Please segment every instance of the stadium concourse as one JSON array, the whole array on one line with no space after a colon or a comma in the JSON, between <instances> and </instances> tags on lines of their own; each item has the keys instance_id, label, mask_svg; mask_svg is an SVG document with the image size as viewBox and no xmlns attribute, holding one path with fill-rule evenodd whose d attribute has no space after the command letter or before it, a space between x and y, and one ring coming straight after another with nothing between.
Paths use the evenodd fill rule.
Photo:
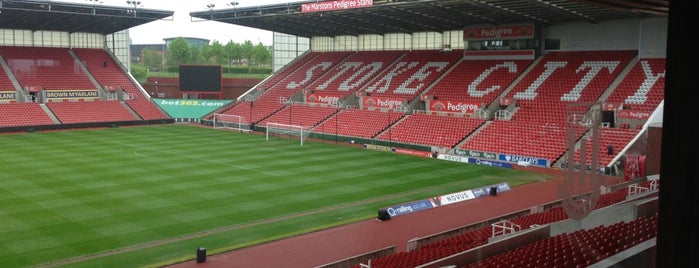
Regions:
<instances>
[{"instance_id":1,"label":"stadium concourse","mask_svg":"<svg viewBox=\"0 0 699 268\"><path fill-rule=\"evenodd\" d=\"M206 123L220 113L236 120L226 123L240 129L263 130L270 122L302 129L298 135L320 140L351 141L376 149L504 168L534 168L558 174L545 181L514 187L511 191L381 221L362 222L211 256L203 263L190 261L174 267L316 267L395 245L392 254L373 255L373 267L438 267L441 257L465 267L497 263L522 266L604 267L618 265L649 268L659 264L689 263L698 257L683 252L681 241L696 247L696 238L681 233L695 231L693 203L683 199L693 194L697 187L678 179L692 180L686 158L696 141L677 135L695 132L677 119L695 117L697 111L679 112L692 104L683 84L696 74L680 72L670 63L698 61L694 52L672 42L672 25L682 25L668 17L669 1L642 2L553 0L549 1L491 0L365 1L343 0L302 2L256 7L237 7L191 12L192 17L275 31L275 51L282 55L276 73L232 102L200 119ZM7 132L174 123L173 117L151 100L146 90L128 72L128 28L172 16L172 12L129 7L119 8L45 1L0 1L1 60L0 95L0 127ZM574 176L563 176L560 169L587 176L605 176L603 186L576 197L559 195ZM505 240L489 241L495 218L518 228ZM435 234L439 237L408 249L409 240ZM557 240L577 247L547 248ZM440 234L458 227L466 236ZM555 257L534 255L531 245ZM583 216L600 216L587 226ZM355 259L341 265L357 267L360 260ZM689 209L666 214L675 208L667 204ZM666 83L674 67L676 79ZM666 178L660 188L657 173Z\"/></svg>"}]
</instances>

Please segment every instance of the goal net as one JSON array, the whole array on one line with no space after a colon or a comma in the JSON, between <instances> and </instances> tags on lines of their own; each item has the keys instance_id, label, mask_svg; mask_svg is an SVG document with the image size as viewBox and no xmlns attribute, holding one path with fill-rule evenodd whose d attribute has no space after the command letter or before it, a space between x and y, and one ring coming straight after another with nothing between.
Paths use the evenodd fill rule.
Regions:
<instances>
[{"instance_id":1,"label":"goal net","mask_svg":"<svg viewBox=\"0 0 699 268\"><path fill-rule=\"evenodd\" d=\"M242 116L226 114L214 114L213 119L213 127L219 129L223 128L224 129L231 129L241 131L251 131L250 126Z\"/></svg>"},{"instance_id":2,"label":"goal net","mask_svg":"<svg viewBox=\"0 0 699 268\"><path fill-rule=\"evenodd\" d=\"M302 126L298 125L293 125L277 123L272 123L270 122L266 124L266 141L269 141L271 137L297 138L300 140L300 145L303 145L305 138L309 135L310 131Z\"/></svg>"}]
</instances>

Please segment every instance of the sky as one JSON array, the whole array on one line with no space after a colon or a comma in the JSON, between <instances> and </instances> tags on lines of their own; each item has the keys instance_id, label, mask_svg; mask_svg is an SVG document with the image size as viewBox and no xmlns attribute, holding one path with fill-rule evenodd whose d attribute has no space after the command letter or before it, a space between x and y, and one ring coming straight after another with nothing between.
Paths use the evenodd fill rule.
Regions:
<instances>
[{"instance_id":1,"label":"sky","mask_svg":"<svg viewBox=\"0 0 699 268\"><path fill-rule=\"evenodd\" d=\"M228 4L233 1L213 0L139 0L141 4L139 8L174 11L174 15L159 21L155 21L132 28L129 31L133 44L162 44L164 38L177 37L192 37L208 39L212 41L216 40L224 44L231 40L238 43L249 40L256 44L260 42L267 45L272 45L272 32L257 29L218 22L204 20L190 17L189 13L193 11L203 11L208 10L207 5L214 4L214 10L233 8ZM234 0L239 3L237 7L247 7L292 2L299 2L299 0ZM99 0L98 5L112 6L131 7L126 0ZM91 3L93 0L59 0L62 2Z\"/></svg>"}]
</instances>

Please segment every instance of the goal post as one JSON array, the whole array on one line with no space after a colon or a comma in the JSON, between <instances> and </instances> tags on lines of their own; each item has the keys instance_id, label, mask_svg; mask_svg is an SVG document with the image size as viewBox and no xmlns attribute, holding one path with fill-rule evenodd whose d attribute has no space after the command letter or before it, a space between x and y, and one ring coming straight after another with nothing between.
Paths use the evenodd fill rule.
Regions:
<instances>
[{"instance_id":1,"label":"goal post","mask_svg":"<svg viewBox=\"0 0 699 268\"><path fill-rule=\"evenodd\" d=\"M298 137L300 141L300 145L303 145L306 138L310 132L302 126L298 125L283 124L279 123L268 122L266 125L266 141L270 141L270 137L280 136L293 137L295 138Z\"/></svg>"},{"instance_id":2,"label":"goal post","mask_svg":"<svg viewBox=\"0 0 699 268\"><path fill-rule=\"evenodd\" d=\"M251 131L250 127L244 117L236 115L226 114L220 114L216 113L213 117L213 127L216 129L231 129L241 131L241 132L246 131Z\"/></svg>"}]
</instances>

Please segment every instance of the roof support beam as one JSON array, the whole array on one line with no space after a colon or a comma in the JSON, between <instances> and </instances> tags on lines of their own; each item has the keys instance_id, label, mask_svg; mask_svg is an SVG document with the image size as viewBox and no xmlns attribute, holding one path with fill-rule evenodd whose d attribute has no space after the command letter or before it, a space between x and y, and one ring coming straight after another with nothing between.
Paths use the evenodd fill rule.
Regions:
<instances>
[{"instance_id":1,"label":"roof support beam","mask_svg":"<svg viewBox=\"0 0 699 268\"><path fill-rule=\"evenodd\" d=\"M437 2L430 2L430 5L443 10L447 12L448 13L455 13L469 17L474 18L481 21L486 24L498 24L492 19L481 16L478 14L467 12L461 10L457 10L453 8L444 6L443 3Z\"/></svg>"},{"instance_id":2,"label":"roof support beam","mask_svg":"<svg viewBox=\"0 0 699 268\"><path fill-rule=\"evenodd\" d=\"M474 5L489 9L494 11L498 13L505 13L519 17L521 17L529 21L536 22L544 23L548 23L548 21L542 18L535 17L531 15L525 14L512 10L481 0L467 0L466 2L470 3Z\"/></svg>"},{"instance_id":3,"label":"roof support beam","mask_svg":"<svg viewBox=\"0 0 699 268\"><path fill-rule=\"evenodd\" d=\"M599 22L595 19L591 17L569 9L567 9L558 5L553 5L547 1L541 0L529 0L527 1L535 5L550 9L554 9L558 12L559 12L573 16L578 18L589 23L596 24Z\"/></svg>"}]
</instances>

